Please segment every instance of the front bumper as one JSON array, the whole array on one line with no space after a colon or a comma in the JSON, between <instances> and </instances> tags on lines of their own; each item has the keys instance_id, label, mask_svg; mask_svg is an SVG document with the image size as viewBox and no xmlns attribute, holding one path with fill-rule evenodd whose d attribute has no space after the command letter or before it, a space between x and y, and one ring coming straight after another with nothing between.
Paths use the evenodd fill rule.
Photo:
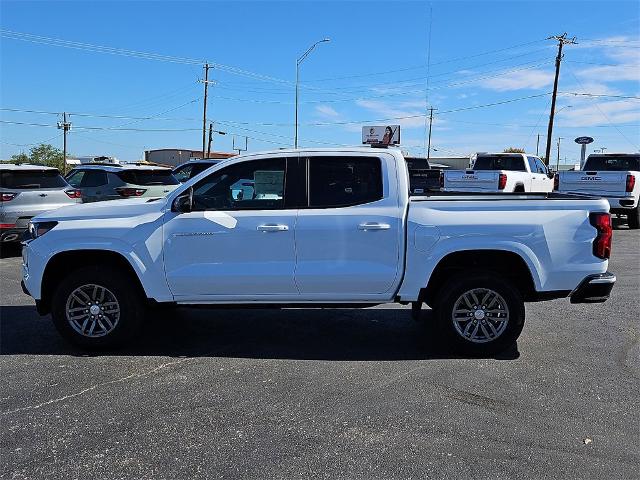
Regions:
<instances>
[{"instance_id":1,"label":"front bumper","mask_svg":"<svg viewBox=\"0 0 640 480\"><path fill-rule=\"evenodd\" d=\"M616 276L610 272L604 272L606 273L595 274L587 276L570 295L571 303L601 303L606 301L609 297L610 293L614 286L616 281Z\"/></svg>"}]
</instances>

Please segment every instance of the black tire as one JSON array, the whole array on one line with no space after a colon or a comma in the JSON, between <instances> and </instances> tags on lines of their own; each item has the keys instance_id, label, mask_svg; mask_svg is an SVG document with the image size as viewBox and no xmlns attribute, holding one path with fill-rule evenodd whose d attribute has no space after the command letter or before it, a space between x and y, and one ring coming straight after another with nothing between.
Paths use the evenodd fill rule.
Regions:
<instances>
[{"instance_id":1,"label":"black tire","mask_svg":"<svg viewBox=\"0 0 640 480\"><path fill-rule=\"evenodd\" d=\"M630 229L636 229L640 228L640 205L627 214L627 219L628 225Z\"/></svg>"},{"instance_id":2,"label":"black tire","mask_svg":"<svg viewBox=\"0 0 640 480\"><path fill-rule=\"evenodd\" d=\"M456 274L449 278L436 296L434 302L435 316L442 334L458 353L482 356L492 355L502 352L514 344L524 327L525 315L524 301L520 292L504 280L497 273L471 272ZM491 302L493 309L484 313L481 303L476 310L472 296L468 296L471 304L464 302L462 295L476 289L475 296L480 304L484 295L491 291L498 295L489 299L487 303ZM457 304L459 312L466 308L466 313L454 313ZM469 339L473 335L484 338ZM453 315L460 320L454 322ZM472 315L469 319L462 315ZM466 331L468 336L462 336ZM506 323L501 317L507 319Z\"/></svg>"},{"instance_id":3,"label":"black tire","mask_svg":"<svg viewBox=\"0 0 640 480\"><path fill-rule=\"evenodd\" d=\"M525 189L523 185L516 185L514 189L514 193L525 193Z\"/></svg>"},{"instance_id":4,"label":"black tire","mask_svg":"<svg viewBox=\"0 0 640 480\"><path fill-rule=\"evenodd\" d=\"M101 265L85 267L72 271L62 280L52 296L51 312L53 323L62 336L72 344L88 349L108 349L120 347L132 339L139 329L144 317L144 307L138 287L133 285L130 276L114 267ZM81 310L85 306L89 308L89 302L102 310L99 315L89 317L85 312L90 312L89 309ZM72 312L80 310L74 319L75 323L67 317L67 306ZM97 297L98 303L90 298L94 291L98 291ZM87 318L86 327L80 325ZM96 329L90 332L92 323ZM86 331L84 335L75 329ZM98 289L105 289L100 301L100 295L103 290ZM119 314L114 315L117 307ZM85 290L89 291L88 296Z\"/></svg>"}]
</instances>

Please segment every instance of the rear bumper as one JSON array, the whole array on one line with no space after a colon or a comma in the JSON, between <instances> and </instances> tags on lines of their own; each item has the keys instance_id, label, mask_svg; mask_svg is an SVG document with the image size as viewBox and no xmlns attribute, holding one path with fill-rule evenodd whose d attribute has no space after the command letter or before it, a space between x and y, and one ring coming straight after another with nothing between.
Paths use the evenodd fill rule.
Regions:
<instances>
[{"instance_id":1,"label":"rear bumper","mask_svg":"<svg viewBox=\"0 0 640 480\"><path fill-rule=\"evenodd\" d=\"M571 303L601 303L606 301L609 297L610 293L614 286L616 281L616 277L611 271L599 274L588 275L570 295Z\"/></svg>"},{"instance_id":2,"label":"rear bumper","mask_svg":"<svg viewBox=\"0 0 640 480\"><path fill-rule=\"evenodd\" d=\"M638 206L638 199L631 196L626 196L616 197L606 196L605 199L609 202L611 211L613 213L626 212L635 208Z\"/></svg>"},{"instance_id":3,"label":"rear bumper","mask_svg":"<svg viewBox=\"0 0 640 480\"><path fill-rule=\"evenodd\" d=\"M28 229L24 228L10 228L6 229L0 229L0 243L19 243L22 239L24 232Z\"/></svg>"}]
</instances>

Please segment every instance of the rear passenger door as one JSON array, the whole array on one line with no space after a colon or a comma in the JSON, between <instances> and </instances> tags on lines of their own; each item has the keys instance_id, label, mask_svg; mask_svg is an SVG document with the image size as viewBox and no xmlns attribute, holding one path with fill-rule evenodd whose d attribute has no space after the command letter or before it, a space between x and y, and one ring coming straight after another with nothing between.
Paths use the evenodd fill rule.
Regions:
<instances>
[{"instance_id":1,"label":"rear passenger door","mask_svg":"<svg viewBox=\"0 0 640 480\"><path fill-rule=\"evenodd\" d=\"M306 172L306 205L300 208L296 228L296 261L295 280L302 298L336 301L342 300L373 299L389 295L399 275L400 249L402 242L403 228L396 182L397 176L395 160L390 155L370 156L324 153L316 155L301 156L301 166Z\"/></svg>"}]
</instances>

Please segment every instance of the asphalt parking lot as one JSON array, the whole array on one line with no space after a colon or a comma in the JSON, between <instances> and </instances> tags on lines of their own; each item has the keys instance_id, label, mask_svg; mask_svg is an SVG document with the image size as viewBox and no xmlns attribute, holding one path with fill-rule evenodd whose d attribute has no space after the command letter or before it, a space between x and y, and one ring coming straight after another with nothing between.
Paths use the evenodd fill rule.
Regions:
<instances>
[{"instance_id":1,"label":"asphalt parking lot","mask_svg":"<svg viewBox=\"0 0 640 480\"><path fill-rule=\"evenodd\" d=\"M411 320L408 309L394 306L357 310L183 310L173 318L151 318L138 344L123 351L93 356L67 346L54 330L49 318L39 318L30 299L19 290L20 260L18 253L4 250L0 264L0 478L41 479L325 478L597 478L622 479L637 478L640 465L640 349L639 345L640 233L621 227L615 231L611 269L619 280L608 303L597 305L571 305L567 299L527 305L527 324L516 348L492 359L453 358L428 328Z\"/></svg>"}]
</instances>

